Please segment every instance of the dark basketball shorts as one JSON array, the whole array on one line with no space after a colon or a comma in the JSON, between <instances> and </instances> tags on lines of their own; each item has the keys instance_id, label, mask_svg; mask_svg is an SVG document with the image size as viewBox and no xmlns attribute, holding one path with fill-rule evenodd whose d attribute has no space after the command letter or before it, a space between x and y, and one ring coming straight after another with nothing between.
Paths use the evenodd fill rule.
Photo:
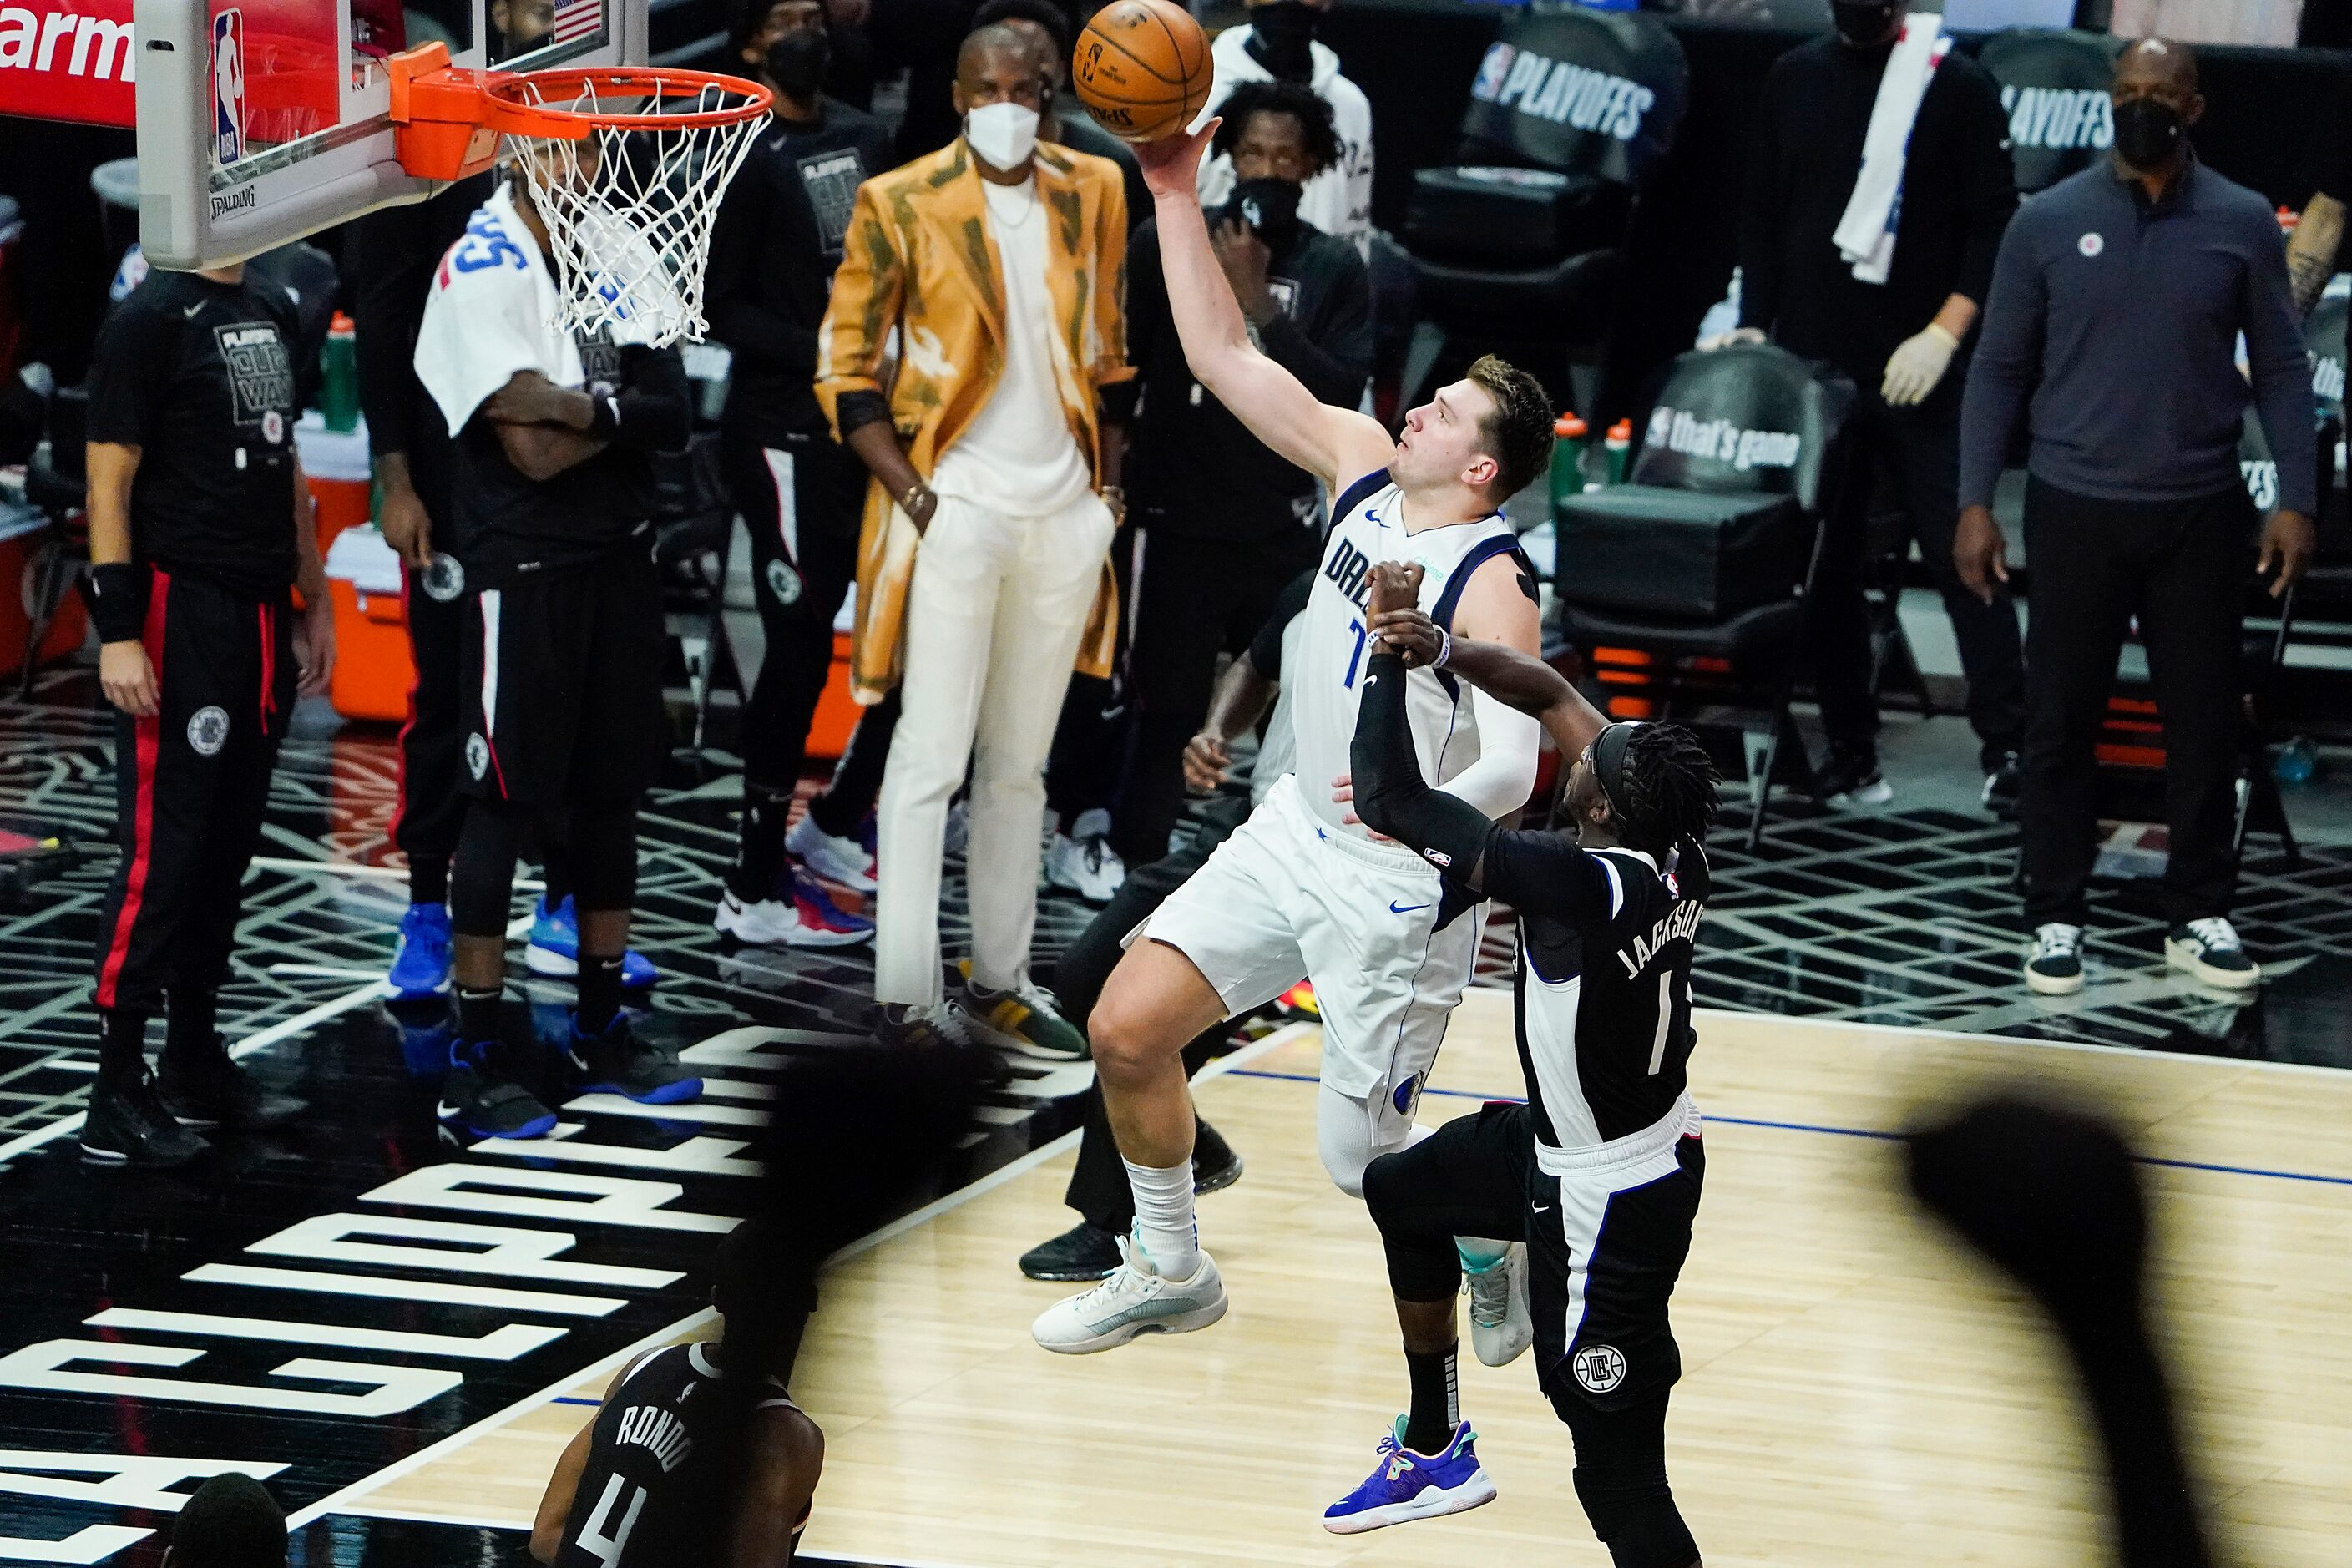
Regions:
<instances>
[{"instance_id":1,"label":"dark basketball shorts","mask_svg":"<svg viewBox=\"0 0 2352 1568\"><path fill-rule=\"evenodd\" d=\"M462 762L467 789L473 796L539 806L633 804L652 784L667 752L669 735L662 692L667 644L658 572L643 546L633 545L581 572L476 593L464 676L468 713Z\"/></svg>"}]
</instances>

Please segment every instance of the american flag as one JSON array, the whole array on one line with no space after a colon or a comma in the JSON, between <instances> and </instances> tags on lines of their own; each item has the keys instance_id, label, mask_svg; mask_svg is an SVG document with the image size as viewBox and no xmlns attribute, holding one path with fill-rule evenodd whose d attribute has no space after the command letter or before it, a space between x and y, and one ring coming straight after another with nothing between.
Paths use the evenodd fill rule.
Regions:
<instances>
[{"instance_id":1,"label":"american flag","mask_svg":"<svg viewBox=\"0 0 2352 1568\"><path fill-rule=\"evenodd\" d=\"M553 12L553 24L550 44L562 45L592 37L602 28L604 17L603 0L558 0Z\"/></svg>"}]
</instances>

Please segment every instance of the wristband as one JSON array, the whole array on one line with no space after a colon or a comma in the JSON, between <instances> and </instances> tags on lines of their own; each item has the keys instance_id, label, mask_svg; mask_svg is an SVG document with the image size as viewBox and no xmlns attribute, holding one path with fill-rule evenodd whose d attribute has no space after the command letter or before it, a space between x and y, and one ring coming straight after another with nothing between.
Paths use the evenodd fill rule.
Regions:
<instances>
[{"instance_id":1,"label":"wristband","mask_svg":"<svg viewBox=\"0 0 2352 1568\"><path fill-rule=\"evenodd\" d=\"M918 500L929 492L927 483L918 479L898 500L899 509L910 516Z\"/></svg>"},{"instance_id":2,"label":"wristband","mask_svg":"<svg viewBox=\"0 0 2352 1568\"><path fill-rule=\"evenodd\" d=\"M1445 668L1449 662L1453 646L1453 640L1448 629L1439 626L1441 644L1437 656L1431 665L1431 669L1438 669Z\"/></svg>"},{"instance_id":3,"label":"wristband","mask_svg":"<svg viewBox=\"0 0 2352 1568\"><path fill-rule=\"evenodd\" d=\"M140 567L126 562L91 565L79 585L91 621L102 644L142 639L145 607L144 574Z\"/></svg>"}]
</instances>

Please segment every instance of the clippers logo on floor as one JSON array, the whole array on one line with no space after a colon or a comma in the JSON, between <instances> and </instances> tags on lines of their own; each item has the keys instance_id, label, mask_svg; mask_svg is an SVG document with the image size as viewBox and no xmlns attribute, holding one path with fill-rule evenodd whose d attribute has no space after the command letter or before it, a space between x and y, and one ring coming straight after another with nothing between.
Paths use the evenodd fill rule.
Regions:
<instances>
[{"instance_id":1,"label":"clippers logo on floor","mask_svg":"<svg viewBox=\"0 0 2352 1568\"><path fill-rule=\"evenodd\" d=\"M1723 461L1744 472L1751 468L1783 468L1793 467L1801 452L1801 437L1796 433L1741 428L1724 417L1702 421L1687 411L1678 411L1662 405L1653 411L1645 443L1695 458Z\"/></svg>"},{"instance_id":2,"label":"clippers logo on floor","mask_svg":"<svg viewBox=\"0 0 2352 1568\"><path fill-rule=\"evenodd\" d=\"M290 361L277 328L268 323L247 323L214 329L216 349L226 370L232 391L234 420L240 425L269 426L272 415L278 420L276 440L283 437L283 421L294 407L294 382Z\"/></svg>"},{"instance_id":3,"label":"clippers logo on floor","mask_svg":"<svg viewBox=\"0 0 2352 1568\"><path fill-rule=\"evenodd\" d=\"M2063 151L2086 148L2105 149L2113 141L2112 102L2107 90L2004 85L2000 89L2002 106L2008 117L2011 148Z\"/></svg>"},{"instance_id":4,"label":"clippers logo on floor","mask_svg":"<svg viewBox=\"0 0 2352 1568\"><path fill-rule=\"evenodd\" d=\"M1472 89L1474 98L1582 132L1602 134L1629 142L1639 134L1643 116L1655 104L1654 91L1627 79L1519 49L1499 41L1488 49Z\"/></svg>"}]
</instances>

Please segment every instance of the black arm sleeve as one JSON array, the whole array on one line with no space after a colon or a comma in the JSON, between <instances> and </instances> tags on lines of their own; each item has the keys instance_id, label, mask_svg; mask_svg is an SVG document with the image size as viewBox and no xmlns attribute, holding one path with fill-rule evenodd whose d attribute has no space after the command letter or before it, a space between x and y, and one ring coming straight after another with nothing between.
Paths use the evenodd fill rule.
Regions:
<instances>
[{"instance_id":1,"label":"black arm sleeve","mask_svg":"<svg viewBox=\"0 0 2352 1568\"><path fill-rule=\"evenodd\" d=\"M1337 269L1328 299L1316 321L1305 325L1279 313L1260 329L1261 342L1267 355L1297 375L1320 403L1351 408L1360 403L1369 375L1374 343L1368 271L1352 245L1345 245L1345 265Z\"/></svg>"},{"instance_id":2,"label":"black arm sleeve","mask_svg":"<svg viewBox=\"0 0 2352 1568\"><path fill-rule=\"evenodd\" d=\"M609 430L596 432L614 444L641 449L682 450L688 445L692 431L691 398L681 356L675 349L650 350L634 349L627 352L625 386L614 395L613 424Z\"/></svg>"},{"instance_id":3,"label":"black arm sleeve","mask_svg":"<svg viewBox=\"0 0 2352 1568\"><path fill-rule=\"evenodd\" d=\"M1487 844L1482 877L1486 891L1524 914L1553 919L1569 925L1586 925L1609 921L1621 896L1610 870L1600 858L1577 845L1567 832L1559 829L1497 830Z\"/></svg>"},{"instance_id":4,"label":"black arm sleeve","mask_svg":"<svg viewBox=\"0 0 2352 1568\"><path fill-rule=\"evenodd\" d=\"M358 219L347 247L361 401L374 457L410 451L417 390L413 365L415 343L437 257L427 254L425 203L382 209Z\"/></svg>"},{"instance_id":5,"label":"black arm sleeve","mask_svg":"<svg viewBox=\"0 0 2352 1568\"><path fill-rule=\"evenodd\" d=\"M1279 682L1282 678L1282 644L1288 626L1306 607L1316 572L1311 568L1299 574L1279 593L1268 618L1256 634L1245 655L1254 668L1268 680Z\"/></svg>"},{"instance_id":6,"label":"black arm sleeve","mask_svg":"<svg viewBox=\"0 0 2352 1568\"><path fill-rule=\"evenodd\" d=\"M1496 826L1476 806L1429 786L1420 771L1406 715L1407 669L1401 656L1382 651L1370 658L1364 679L1357 728L1350 750L1351 781L1357 815L1369 826L1417 850L1452 880L1475 890L1481 888L1480 865Z\"/></svg>"},{"instance_id":7,"label":"black arm sleeve","mask_svg":"<svg viewBox=\"0 0 2352 1568\"><path fill-rule=\"evenodd\" d=\"M152 438L177 363L177 342L172 321L135 299L121 303L104 321L93 348L88 379L87 439L97 442L143 447Z\"/></svg>"}]
</instances>

